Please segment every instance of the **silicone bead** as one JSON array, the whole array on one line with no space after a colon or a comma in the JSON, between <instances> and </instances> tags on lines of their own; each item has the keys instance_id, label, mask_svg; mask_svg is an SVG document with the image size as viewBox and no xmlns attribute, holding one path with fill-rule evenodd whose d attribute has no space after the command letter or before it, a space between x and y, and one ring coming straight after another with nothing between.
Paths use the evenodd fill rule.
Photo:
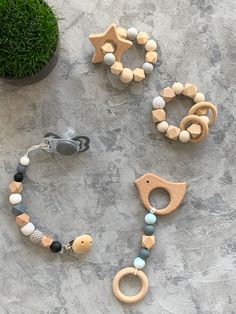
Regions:
<instances>
[{"instance_id":1,"label":"silicone bead","mask_svg":"<svg viewBox=\"0 0 236 314\"><path fill-rule=\"evenodd\" d=\"M128 68L124 68L120 76L120 80L124 83L130 83L133 79L133 72L132 70Z\"/></svg>"},{"instance_id":2,"label":"silicone bead","mask_svg":"<svg viewBox=\"0 0 236 314\"><path fill-rule=\"evenodd\" d=\"M164 97L158 96L153 99L153 103L151 104L153 104L153 108L156 109L162 109L164 108L166 103L164 99L162 98Z\"/></svg>"},{"instance_id":3,"label":"silicone bead","mask_svg":"<svg viewBox=\"0 0 236 314\"><path fill-rule=\"evenodd\" d=\"M17 172L23 174L25 173L27 167L22 165L19 163L17 167Z\"/></svg>"},{"instance_id":4,"label":"silicone bead","mask_svg":"<svg viewBox=\"0 0 236 314\"><path fill-rule=\"evenodd\" d=\"M61 251L62 247L61 243L58 241L53 241L51 245L50 244L50 249L53 253L57 253Z\"/></svg>"},{"instance_id":5,"label":"silicone bead","mask_svg":"<svg viewBox=\"0 0 236 314\"><path fill-rule=\"evenodd\" d=\"M26 156L24 156L20 158L20 164L24 166L28 166L30 163L30 159Z\"/></svg>"},{"instance_id":6,"label":"silicone bead","mask_svg":"<svg viewBox=\"0 0 236 314\"><path fill-rule=\"evenodd\" d=\"M147 249L142 247L141 249L140 247L139 253L139 257L144 260L145 260L149 257L150 253L151 252Z\"/></svg>"},{"instance_id":7,"label":"silicone bead","mask_svg":"<svg viewBox=\"0 0 236 314\"><path fill-rule=\"evenodd\" d=\"M26 209L26 205L25 207L24 205L20 203L20 204L13 205L12 208L12 213L16 216L20 215L24 213Z\"/></svg>"},{"instance_id":8,"label":"silicone bead","mask_svg":"<svg viewBox=\"0 0 236 314\"><path fill-rule=\"evenodd\" d=\"M135 39L137 36L138 32L135 28L131 27L133 28L129 28L127 31L127 35L128 39L132 40L136 40Z\"/></svg>"},{"instance_id":9,"label":"silicone bead","mask_svg":"<svg viewBox=\"0 0 236 314\"><path fill-rule=\"evenodd\" d=\"M200 118L208 125L210 121L209 117L204 115L200 116Z\"/></svg>"},{"instance_id":10,"label":"silicone bead","mask_svg":"<svg viewBox=\"0 0 236 314\"><path fill-rule=\"evenodd\" d=\"M145 222L148 224L155 224L157 219L155 214L149 213L145 215Z\"/></svg>"},{"instance_id":11,"label":"silicone bead","mask_svg":"<svg viewBox=\"0 0 236 314\"><path fill-rule=\"evenodd\" d=\"M145 266L145 262L142 258L138 257L136 257L133 262L134 267L137 269L143 269Z\"/></svg>"},{"instance_id":12,"label":"silicone bead","mask_svg":"<svg viewBox=\"0 0 236 314\"><path fill-rule=\"evenodd\" d=\"M145 62L142 67L144 71L146 74L150 74L153 70L153 64L149 63L150 62Z\"/></svg>"},{"instance_id":13,"label":"silicone bead","mask_svg":"<svg viewBox=\"0 0 236 314\"><path fill-rule=\"evenodd\" d=\"M105 64L110 66L114 64L115 62L115 57L113 53L109 53L105 54L104 58L104 62Z\"/></svg>"},{"instance_id":14,"label":"silicone bead","mask_svg":"<svg viewBox=\"0 0 236 314\"><path fill-rule=\"evenodd\" d=\"M39 229L36 229L31 233L29 238L32 243L36 244L40 244L44 235Z\"/></svg>"},{"instance_id":15,"label":"silicone bead","mask_svg":"<svg viewBox=\"0 0 236 314\"><path fill-rule=\"evenodd\" d=\"M155 51L157 48L157 43L153 40L151 39L147 41L145 45L146 52L147 50L148 52L151 51Z\"/></svg>"},{"instance_id":16,"label":"silicone bead","mask_svg":"<svg viewBox=\"0 0 236 314\"><path fill-rule=\"evenodd\" d=\"M161 133L165 133L167 130L169 126L168 122L167 121L163 121L157 124L157 130Z\"/></svg>"},{"instance_id":17,"label":"silicone bead","mask_svg":"<svg viewBox=\"0 0 236 314\"><path fill-rule=\"evenodd\" d=\"M154 226L146 224L145 223L144 227L143 231L144 229L144 234L147 235L153 235L154 231L155 231Z\"/></svg>"},{"instance_id":18,"label":"silicone bead","mask_svg":"<svg viewBox=\"0 0 236 314\"><path fill-rule=\"evenodd\" d=\"M17 182L22 182L23 180L23 174L21 173L16 173L14 177L14 180Z\"/></svg>"},{"instance_id":19,"label":"silicone bead","mask_svg":"<svg viewBox=\"0 0 236 314\"><path fill-rule=\"evenodd\" d=\"M20 194L16 193L15 194L11 194L9 197L9 202L14 205L17 204L21 203L22 199L22 196Z\"/></svg>"},{"instance_id":20,"label":"silicone bead","mask_svg":"<svg viewBox=\"0 0 236 314\"><path fill-rule=\"evenodd\" d=\"M177 82L173 84L172 87L173 90L176 95L178 95L182 94L182 93L184 89L184 87L182 83Z\"/></svg>"},{"instance_id":21,"label":"silicone bead","mask_svg":"<svg viewBox=\"0 0 236 314\"><path fill-rule=\"evenodd\" d=\"M195 103L204 102L205 101L205 97L203 93L198 92L198 94L197 92L195 96L194 97L194 101Z\"/></svg>"},{"instance_id":22,"label":"silicone bead","mask_svg":"<svg viewBox=\"0 0 236 314\"><path fill-rule=\"evenodd\" d=\"M35 226L30 222L28 223L24 226L21 228L21 232L26 236L28 236L33 233L34 229L35 231Z\"/></svg>"}]
</instances>

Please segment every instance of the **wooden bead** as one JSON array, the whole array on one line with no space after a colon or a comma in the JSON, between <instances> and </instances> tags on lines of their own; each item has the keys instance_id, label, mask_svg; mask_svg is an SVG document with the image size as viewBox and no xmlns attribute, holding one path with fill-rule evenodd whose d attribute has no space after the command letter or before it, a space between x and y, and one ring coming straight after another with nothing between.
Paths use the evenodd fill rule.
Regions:
<instances>
[{"instance_id":1,"label":"wooden bead","mask_svg":"<svg viewBox=\"0 0 236 314\"><path fill-rule=\"evenodd\" d=\"M133 72L132 70L128 68L124 68L120 76L120 80L124 83L130 83L133 79Z\"/></svg>"},{"instance_id":2,"label":"wooden bead","mask_svg":"<svg viewBox=\"0 0 236 314\"><path fill-rule=\"evenodd\" d=\"M195 114L201 116L206 115L204 116L208 115L209 111L209 109L207 108L201 108L197 110L196 110Z\"/></svg>"},{"instance_id":3,"label":"wooden bead","mask_svg":"<svg viewBox=\"0 0 236 314\"><path fill-rule=\"evenodd\" d=\"M176 95L178 95L182 94L182 93L184 89L184 87L182 83L178 82L177 82L173 84L172 87L173 90Z\"/></svg>"},{"instance_id":4,"label":"wooden bead","mask_svg":"<svg viewBox=\"0 0 236 314\"><path fill-rule=\"evenodd\" d=\"M201 125L202 130L201 133L197 138L193 138L191 137L190 141L196 143L198 143L202 141L207 137L209 132L209 128L207 124L198 116L194 114L190 114L192 115L188 115L183 118L180 123L180 127L182 130L187 129L185 128L189 126L190 122L191 124L196 123L200 125Z\"/></svg>"},{"instance_id":5,"label":"wooden bead","mask_svg":"<svg viewBox=\"0 0 236 314\"><path fill-rule=\"evenodd\" d=\"M138 44L145 45L147 42L149 38L148 34L145 32L139 32L136 38L138 43Z\"/></svg>"},{"instance_id":6,"label":"wooden bead","mask_svg":"<svg viewBox=\"0 0 236 314\"><path fill-rule=\"evenodd\" d=\"M158 58L157 53L158 52L151 51L149 52L147 52L146 55L145 59L147 63L148 62L154 64L156 63Z\"/></svg>"},{"instance_id":7,"label":"wooden bead","mask_svg":"<svg viewBox=\"0 0 236 314\"><path fill-rule=\"evenodd\" d=\"M164 110L162 109L155 109L157 110L152 110L152 116L153 122L157 123L162 121L166 120L166 114Z\"/></svg>"},{"instance_id":8,"label":"wooden bead","mask_svg":"<svg viewBox=\"0 0 236 314\"><path fill-rule=\"evenodd\" d=\"M163 89L160 94L161 94L161 95L164 99L166 102L170 102L171 100L175 98L175 94L172 88L168 87L167 87Z\"/></svg>"},{"instance_id":9,"label":"wooden bead","mask_svg":"<svg viewBox=\"0 0 236 314\"><path fill-rule=\"evenodd\" d=\"M42 237L41 244L42 246L46 248L49 248L53 242L53 239L45 235Z\"/></svg>"},{"instance_id":10,"label":"wooden bead","mask_svg":"<svg viewBox=\"0 0 236 314\"><path fill-rule=\"evenodd\" d=\"M193 99L195 103L204 102L205 101L205 97L203 93L198 92L194 97L194 99Z\"/></svg>"},{"instance_id":11,"label":"wooden bead","mask_svg":"<svg viewBox=\"0 0 236 314\"><path fill-rule=\"evenodd\" d=\"M195 94L196 96L197 91L197 87L195 85L188 83L186 83L184 87L183 94L184 95L191 98L194 98Z\"/></svg>"},{"instance_id":12,"label":"wooden bead","mask_svg":"<svg viewBox=\"0 0 236 314\"><path fill-rule=\"evenodd\" d=\"M157 43L153 40L151 39L147 41L145 45L146 52L147 50L148 52L151 51L155 51L157 48Z\"/></svg>"},{"instance_id":13,"label":"wooden bead","mask_svg":"<svg viewBox=\"0 0 236 314\"><path fill-rule=\"evenodd\" d=\"M77 237L73 240L72 247L72 251L75 253L79 254L87 252L89 250L90 250L92 243L92 237L89 235L82 235Z\"/></svg>"},{"instance_id":14,"label":"wooden bead","mask_svg":"<svg viewBox=\"0 0 236 314\"><path fill-rule=\"evenodd\" d=\"M126 29L122 28L123 27L118 27L117 30L118 35L122 38L126 39L127 37L127 33Z\"/></svg>"},{"instance_id":15,"label":"wooden bead","mask_svg":"<svg viewBox=\"0 0 236 314\"><path fill-rule=\"evenodd\" d=\"M23 186L21 182L18 182L14 181L10 183L9 186L9 192L12 193L21 193L23 189Z\"/></svg>"},{"instance_id":16,"label":"wooden bead","mask_svg":"<svg viewBox=\"0 0 236 314\"><path fill-rule=\"evenodd\" d=\"M150 236L143 235L142 238L142 247L144 247L148 249L150 249L154 246L155 242L155 237L154 235Z\"/></svg>"},{"instance_id":17,"label":"wooden bead","mask_svg":"<svg viewBox=\"0 0 236 314\"><path fill-rule=\"evenodd\" d=\"M145 79L145 74L144 70L140 68L136 68L133 72L134 81L141 81Z\"/></svg>"},{"instance_id":18,"label":"wooden bead","mask_svg":"<svg viewBox=\"0 0 236 314\"><path fill-rule=\"evenodd\" d=\"M116 75L121 75L119 74L123 71L123 67L122 63L118 62L115 62L111 67L111 73L112 73Z\"/></svg>"},{"instance_id":19,"label":"wooden bead","mask_svg":"<svg viewBox=\"0 0 236 314\"><path fill-rule=\"evenodd\" d=\"M190 140L190 133L186 130L182 130L181 132L180 130L179 137L180 142L185 143L189 142Z\"/></svg>"},{"instance_id":20,"label":"wooden bead","mask_svg":"<svg viewBox=\"0 0 236 314\"><path fill-rule=\"evenodd\" d=\"M208 116L203 115L199 117L207 124L208 126L210 121L210 120Z\"/></svg>"},{"instance_id":21,"label":"wooden bead","mask_svg":"<svg viewBox=\"0 0 236 314\"><path fill-rule=\"evenodd\" d=\"M115 48L112 43L108 42L104 43L101 47L101 51L102 49L103 54L109 53L113 53L115 50Z\"/></svg>"},{"instance_id":22,"label":"wooden bead","mask_svg":"<svg viewBox=\"0 0 236 314\"><path fill-rule=\"evenodd\" d=\"M169 125L169 126L166 133L166 137L167 137L172 140L177 140L180 132L181 130L181 129L175 126L171 125Z\"/></svg>"},{"instance_id":23,"label":"wooden bead","mask_svg":"<svg viewBox=\"0 0 236 314\"><path fill-rule=\"evenodd\" d=\"M25 225L29 223L30 217L30 216L24 213L16 217L15 222L19 227L23 227Z\"/></svg>"},{"instance_id":24,"label":"wooden bead","mask_svg":"<svg viewBox=\"0 0 236 314\"><path fill-rule=\"evenodd\" d=\"M167 130L169 126L168 122L167 121L163 121L157 124L157 130L161 133L165 133Z\"/></svg>"},{"instance_id":25,"label":"wooden bead","mask_svg":"<svg viewBox=\"0 0 236 314\"><path fill-rule=\"evenodd\" d=\"M193 124L188 128L187 129L188 132L190 133L191 137L195 139L195 138L199 137L202 132L202 128L201 125L197 124L199 123L195 123Z\"/></svg>"}]
</instances>

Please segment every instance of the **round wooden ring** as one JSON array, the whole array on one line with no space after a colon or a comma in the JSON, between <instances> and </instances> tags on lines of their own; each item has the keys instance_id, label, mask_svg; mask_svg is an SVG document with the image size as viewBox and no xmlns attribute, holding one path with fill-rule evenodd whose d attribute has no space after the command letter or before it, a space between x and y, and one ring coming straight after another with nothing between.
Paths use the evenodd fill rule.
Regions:
<instances>
[{"instance_id":1,"label":"round wooden ring","mask_svg":"<svg viewBox=\"0 0 236 314\"><path fill-rule=\"evenodd\" d=\"M206 108L210 109L212 114L211 114L210 118L209 125L210 126L214 123L217 117L217 110L216 106L209 102L199 102L191 107L188 113L188 115L195 115L195 114L197 110L202 108Z\"/></svg>"},{"instance_id":2,"label":"round wooden ring","mask_svg":"<svg viewBox=\"0 0 236 314\"><path fill-rule=\"evenodd\" d=\"M148 290L148 279L144 272L133 267L126 267L119 271L115 276L112 284L113 292L117 299L125 303L134 303L138 302L144 298ZM141 282L141 288L139 292L136 295L128 296L122 293L120 289L120 282L122 278L130 274L133 275L138 276Z\"/></svg>"},{"instance_id":3,"label":"round wooden ring","mask_svg":"<svg viewBox=\"0 0 236 314\"><path fill-rule=\"evenodd\" d=\"M191 142L198 143L202 141L208 136L209 130L208 126L199 116L195 115L187 115L189 116L185 116L180 123L180 129L185 130L185 127L188 122L196 122L201 125L202 129L202 132L200 136L194 139L192 137L190 140Z\"/></svg>"}]
</instances>

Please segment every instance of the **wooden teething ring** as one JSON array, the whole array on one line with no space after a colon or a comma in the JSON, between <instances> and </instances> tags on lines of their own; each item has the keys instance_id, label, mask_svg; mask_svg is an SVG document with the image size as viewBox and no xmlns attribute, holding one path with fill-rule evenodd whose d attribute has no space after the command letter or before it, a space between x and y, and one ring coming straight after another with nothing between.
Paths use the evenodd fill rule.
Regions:
<instances>
[{"instance_id":1,"label":"wooden teething ring","mask_svg":"<svg viewBox=\"0 0 236 314\"><path fill-rule=\"evenodd\" d=\"M190 141L196 143L198 143L202 141L208 136L209 130L208 126L199 116L195 115L187 115L189 116L185 116L180 123L180 129L185 130L186 124L190 122L196 122L201 125L202 129L202 133L196 138L191 138Z\"/></svg>"},{"instance_id":2,"label":"wooden teething ring","mask_svg":"<svg viewBox=\"0 0 236 314\"><path fill-rule=\"evenodd\" d=\"M212 103L208 102L199 102L191 107L188 113L188 115L195 115L197 111L198 110L203 108L210 109L212 113L210 117L209 124L210 127L215 121L217 117L217 108Z\"/></svg>"},{"instance_id":3,"label":"wooden teething ring","mask_svg":"<svg viewBox=\"0 0 236 314\"><path fill-rule=\"evenodd\" d=\"M112 286L114 295L116 296L116 298L125 303L134 303L138 302L144 298L148 290L148 279L144 272L133 267L126 267L119 271L115 276L113 280ZM124 277L128 275L134 275L138 277L140 279L141 283L141 288L139 292L136 295L128 296L122 293L120 289L120 282L123 277Z\"/></svg>"}]
</instances>

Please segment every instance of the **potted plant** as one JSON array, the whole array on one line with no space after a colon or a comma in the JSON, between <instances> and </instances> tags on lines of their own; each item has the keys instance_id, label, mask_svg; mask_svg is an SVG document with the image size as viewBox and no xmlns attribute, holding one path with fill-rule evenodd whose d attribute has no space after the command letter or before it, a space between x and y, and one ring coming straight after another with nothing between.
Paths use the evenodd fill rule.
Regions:
<instances>
[{"instance_id":1,"label":"potted plant","mask_svg":"<svg viewBox=\"0 0 236 314\"><path fill-rule=\"evenodd\" d=\"M34 83L44 78L52 71L56 64L58 59L58 53L59 33L57 20L51 8L42 0L0 0L0 77L12 84L17 85L25 85Z\"/></svg>"}]
</instances>

